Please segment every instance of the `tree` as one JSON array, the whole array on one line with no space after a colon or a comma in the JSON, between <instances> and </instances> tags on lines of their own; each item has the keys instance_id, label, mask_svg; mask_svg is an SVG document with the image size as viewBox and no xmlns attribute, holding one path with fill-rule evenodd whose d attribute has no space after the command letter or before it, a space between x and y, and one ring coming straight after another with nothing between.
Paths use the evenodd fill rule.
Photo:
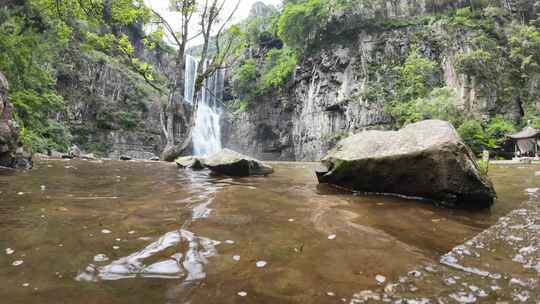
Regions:
<instances>
[{"instance_id":1,"label":"tree","mask_svg":"<svg viewBox=\"0 0 540 304\"><path fill-rule=\"evenodd\" d=\"M229 39L222 45L226 28L240 4L239 0L233 11L221 21L226 0L206 0L202 1L190 0L170 0L170 8L179 13L179 19L180 28L176 29L162 16L157 11L152 10L153 15L157 18L157 22L164 31L171 37L176 49L173 75L169 78L167 103L162 108L161 117L162 131L166 140L166 146L162 154L162 160L172 161L180 155L187 147L191 141L193 129L195 124L198 106L198 100L194 99L190 115L179 102L186 102L186 95L179 99L175 97L184 92L184 83L186 64L185 55L188 42L197 37L202 36L203 42L195 85L195 92L199 92L203 87L204 81L218 70L223 68L230 53L233 48L233 42L235 35L228 35ZM197 21L200 26L199 33L190 33L190 26L199 12ZM215 44L215 51L212 55L209 50L211 43ZM209 61L208 65L204 64Z\"/></svg>"}]
</instances>

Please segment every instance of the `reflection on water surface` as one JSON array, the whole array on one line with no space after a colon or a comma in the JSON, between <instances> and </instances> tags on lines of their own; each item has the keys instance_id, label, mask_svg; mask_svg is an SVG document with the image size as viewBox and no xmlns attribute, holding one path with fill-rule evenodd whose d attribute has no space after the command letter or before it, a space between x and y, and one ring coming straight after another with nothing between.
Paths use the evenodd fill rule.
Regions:
<instances>
[{"instance_id":1,"label":"reflection on water surface","mask_svg":"<svg viewBox=\"0 0 540 304\"><path fill-rule=\"evenodd\" d=\"M39 161L34 170L0 175L0 282L0 297L7 303L329 303L350 299L355 291L378 287L383 280L394 280L417 264L438 262L440 256L494 223L500 217L518 206L527 196L525 189L540 186L539 166L497 167L491 171L500 199L493 209L474 213L436 208L428 204L388 197L366 197L344 194L316 184L313 164L275 164L276 173L269 178L240 178L212 177L206 172L183 171L170 164L138 162Z\"/></svg>"}]
</instances>

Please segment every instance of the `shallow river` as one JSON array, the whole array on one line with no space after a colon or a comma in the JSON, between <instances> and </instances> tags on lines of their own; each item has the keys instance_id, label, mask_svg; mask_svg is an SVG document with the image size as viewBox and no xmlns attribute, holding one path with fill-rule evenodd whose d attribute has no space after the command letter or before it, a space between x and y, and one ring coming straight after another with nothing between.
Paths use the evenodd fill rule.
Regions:
<instances>
[{"instance_id":1,"label":"shallow river","mask_svg":"<svg viewBox=\"0 0 540 304\"><path fill-rule=\"evenodd\" d=\"M527 197L524 189L540 186L540 166L501 166L490 169L500 199L491 210L472 212L443 209L425 203L388 197L361 196L339 193L316 183L313 164L291 163L275 163L276 174L266 178L239 178L211 177L208 173L178 170L175 165L162 163L106 161L102 162L41 160L32 171L0 174L0 303L107 303L340 303L359 290L375 288L384 280L394 280L417 264L438 262L440 256L496 222L498 218L519 206Z\"/></svg>"}]
</instances>

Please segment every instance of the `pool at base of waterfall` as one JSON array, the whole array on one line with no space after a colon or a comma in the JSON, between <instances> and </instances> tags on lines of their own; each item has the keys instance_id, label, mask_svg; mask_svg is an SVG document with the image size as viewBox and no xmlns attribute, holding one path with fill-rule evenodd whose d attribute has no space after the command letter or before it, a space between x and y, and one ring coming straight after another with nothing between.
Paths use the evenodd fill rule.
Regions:
<instances>
[{"instance_id":1,"label":"pool at base of waterfall","mask_svg":"<svg viewBox=\"0 0 540 304\"><path fill-rule=\"evenodd\" d=\"M474 237L501 219L509 227L521 225L526 228L504 235L512 244L523 244L527 237L525 233L540 223L527 221L536 215L522 203L531 199L532 189L540 188L539 166L495 166L489 170L500 198L491 210L471 212L439 208L427 203L390 197L351 195L318 184L314 173L316 163L273 163L275 173L268 177L231 178L211 176L207 171L195 172L179 169L173 164L157 162L139 162L64 160L38 160L33 171L5 172L0 178L0 294L2 303L18 304L27 303L55 304L60 303L106 304L140 303L356 303L404 297L421 301L423 297L443 294L448 287L448 297L463 303L472 298L489 303L498 299L527 298L526 303L538 298L537 282L534 261L535 249L524 245L518 262L495 259L495 253L511 249L499 247L481 251L491 234ZM466 252L485 254L487 263L469 264ZM507 272L515 276L499 279L488 276ZM488 272L467 272L458 267Z\"/></svg>"}]
</instances>

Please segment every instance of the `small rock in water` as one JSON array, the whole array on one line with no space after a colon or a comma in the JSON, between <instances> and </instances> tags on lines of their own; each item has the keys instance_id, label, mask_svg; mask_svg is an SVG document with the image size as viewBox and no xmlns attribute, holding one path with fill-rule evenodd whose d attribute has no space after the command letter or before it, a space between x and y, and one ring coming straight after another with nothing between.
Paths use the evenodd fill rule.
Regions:
<instances>
[{"instance_id":1,"label":"small rock in water","mask_svg":"<svg viewBox=\"0 0 540 304\"><path fill-rule=\"evenodd\" d=\"M258 261L257 260L256 265L258 268L262 268L266 266L267 264L267 262L265 261Z\"/></svg>"},{"instance_id":2,"label":"small rock in water","mask_svg":"<svg viewBox=\"0 0 540 304\"><path fill-rule=\"evenodd\" d=\"M19 266L23 264L25 262L21 260L17 260L11 263L13 264L11 265L15 266Z\"/></svg>"},{"instance_id":3,"label":"small rock in water","mask_svg":"<svg viewBox=\"0 0 540 304\"><path fill-rule=\"evenodd\" d=\"M247 292L243 291L241 291L237 293L238 295L242 297L246 297L247 296Z\"/></svg>"},{"instance_id":4,"label":"small rock in water","mask_svg":"<svg viewBox=\"0 0 540 304\"><path fill-rule=\"evenodd\" d=\"M46 190L46 186L45 185L41 185L41 187L40 187L42 191L45 191Z\"/></svg>"},{"instance_id":5,"label":"small rock in water","mask_svg":"<svg viewBox=\"0 0 540 304\"><path fill-rule=\"evenodd\" d=\"M102 231L101 229L101 233L106 234L111 234L109 233L113 232L107 229L103 229Z\"/></svg>"},{"instance_id":6,"label":"small rock in water","mask_svg":"<svg viewBox=\"0 0 540 304\"><path fill-rule=\"evenodd\" d=\"M386 281L386 277L381 275L377 275L375 278L378 283L382 284Z\"/></svg>"},{"instance_id":7,"label":"small rock in water","mask_svg":"<svg viewBox=\"0 0 540 304\"><path fill-rule=\"evenodd\" d=\"M17 193L19 196L24 195L24 192L19 192Z\"/></svg>"},{"instance_id":8,"label":"small rock in water","mask_svg":"<svg viewBox=\"0 0 540 304\"><path fill-rule=\"evenodd\" d=\"M226 240L225 243L228 244L234 244L236 243L232 240Z\"/></svg>"},{"instance_id":9,"label":"small rock in water","mask_svg":"<svg viewBox=\"0 0 540 304\"><path fill-rule=\"evenodd\" d=\"M234 255L233 258L233 260L238 261L240 261L241 258L240 255Z\"/></svg>"},{"instance_id":10,"label":"small rock in water","mask_svg":"<svg viewBox=\"0 0 540 304\"><path fill-rule=\"evenodd\" d=\"M128 234L132 235L135 234L135 231L131 230L133 231L129 231Z\"/></svg>"},{"instance_id":11,"label":"small rock in water","mask_svg":"<svg viewBox=\"0 0 540 304\"><path fill-rule=\"evenodd\" d=\"M336 295L335 294L334 292L327 292L327 295L332 297Z\"/></svg>"},{"instance_id":12,"label":"small rock in water","mask_svg":"<svg viewBox=\"0 0 540 304\"><path fill-rule=\"evenodd\" d=\"M287 220L290 222L294 222L296 220L291 218Z\"/></svg>"},{"instance_id":13,"label":"small rock in water","mask_svg":"<svg viewBox=\"0 0 540 304\"><path fill-rule=\"evenodd\" d=\"M328 236L328 240L332 240L336 239L337 236L334 234L332 234Z\"/></svg>"},{"instance_id":14,"label":"small rock in water","mask_svg":"<svg viewBox=\"0 0 540 304\"><path fill-rule=\"evenodd\" d=\"M120 247L118 246L113 246L113 249L116 250L120 249Z\"/></svg>"},{"instance_id":15,"label":"small rock in water","mask_svg":"<svg viewBox=\"0 0 540 304\"><path fill-rule=\"evenodd\" d=\"M14 250L10 248L6 248L5 251L7 255L10 255L14 253L15 251Z\"/></svg>"},{"instance_id":16,"label":"small rock in water","mask_svg":"<svg viewBox=\"0 0 540 304\"><path fill-rule=\"evenodd\" d=\"M28 283L23 283L22 286L24 287L28 287L31 285Z\"/></svg>"},{"instance_id":17,"label":"small rock in water","mask_svg":"<svg viewBox=\"0 0 540 304\"><path fill-rule=\"evenodd\" d=\"M109 258L104 254L99 254L95 256L94 257L94 261L97 262L104 262L109 260Z\"/></svg>"},{"instance_id":18,"label":"small rock in water","mask_svg":"<svg viewBox=\"0 0 540 304\"><path fill-rule=\"evenodd\" d=\"M122 240L119 238L114 239L118 242L120 242Z\"/></svg>"},{"instance_id":19,"label":"small rock in water","mask_svg":"<svg viewBox=\"0 0 540 304\"><path fill-rule=\"evenodd\" d=\"M540 171L536 171L538 172L535 172L535 176L538 177L540 177Z\"/></svg>"}]
</instances>

